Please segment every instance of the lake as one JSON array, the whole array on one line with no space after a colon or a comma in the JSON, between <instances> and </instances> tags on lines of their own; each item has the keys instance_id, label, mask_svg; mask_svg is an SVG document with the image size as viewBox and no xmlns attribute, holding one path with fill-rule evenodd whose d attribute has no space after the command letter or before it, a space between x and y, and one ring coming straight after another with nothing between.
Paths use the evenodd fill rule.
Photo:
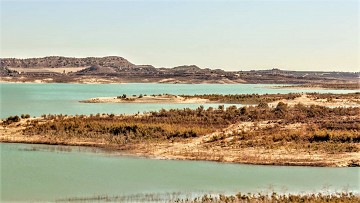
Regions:
<instances>
[{"instance_id":1,"label":"lake","mask_svg":"<svg viewBox=\"0 0 360 203\"><path fill-rule=\"evenodd\" d=\"M178 192L182 194L198 195L207 193L220 194L218 193L233 194L240 192L284 192L288 193L350 191L359 193L359 168L333 168L258 166L235 164L227 164L199 161L184 161L158 160L130 157L119 154L107 153L98 149L78 147L14 144L0 143L1 159L1 194L1 201L54 201L59 199L75 197L92 197L98 195L108 195L112 196L136 194ZM27 113L33 116L39 116L43 114L85 114L108 113L125 114L172 108L195 108L202 104L98 104L80 103L77 101L94 97L142 94L160 94L164 93L177 94L253 94L303 92L320 92L343 93L355 92L358 90L310 90L276 89L268 88L275 85L252 84L83 84L11 84L1 83L1 94L0 117L4 118L11 115L18 115ZM215 106L220 104L205 104L204 107Z\"/></svg>"},{"instance_id":2,"label":"lake","mask_svg":"<svg viewBox=\"0 0 360 203\"><path fill-rule=\"evenodd\" d=\"M25 144L10 144L0 143L1 157L1 201L54 201L60 199L75 197L92 197L98 195L107 195L111 196L137 194L176 192L193 195L209 193L217 194L221 193L228 194L234 194L240 191L244 193L249 192L262 192L297 193L347 191L359 192L359 168L332 168L310 167L266 166L214 163L216 162L194 161L157 160L123 156L102 151L98 149L81 147L56 146Z\"/></svg>"},{"instance_id":3,"label":"lake","mask_svg":"<svg viewBox=\"0 0 360 203\"><path fill-rule=\"evenodd\" d=\"M66 114L70 115L81 114L89 115L90 114L103 113L128 114L149 111L155 111L163 108L167 109L174 108L197 108L200 104L160 104L108 103L97 104L91 103L79 103L78 101L94 97L118 96L124 94L130 95L149 94L147 95L164 93L175 94L186 94L190 95L199 94L253 94L303 92L320 92L343 93L356 92L359 90L308 90L280 89L268 88L279 85L257 84L151 84L58 84L54 83L50 84L8 83L0 83L0 89L1 93L0 118L4 118L15 115L28 114L32 116L40 116L43 114ZM216 107L220 104L201 104L206 108L211 106Z\"/></svg>"}]
</instances>

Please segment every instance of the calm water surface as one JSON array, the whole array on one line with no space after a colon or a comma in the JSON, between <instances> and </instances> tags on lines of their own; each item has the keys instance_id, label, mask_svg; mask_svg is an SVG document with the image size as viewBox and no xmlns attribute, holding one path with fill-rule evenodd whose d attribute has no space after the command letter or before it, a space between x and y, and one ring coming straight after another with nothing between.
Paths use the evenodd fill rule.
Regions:
<instances>
[{"instance_id":1,"label":"calm water surface","mask_svg":"<svg viewBox=\"0 0 360 203\"><path fill-rule=\"evenodd\" d=\"M33 116L39 116L43 114L69 114L67 115L82 114L111 113L119 114L124 113L133 113L157 110L163 108L167 109L172 108L195 108L202 104L113 104L109 103L103 104L99 104L79 103L78 101L94 97L115 96L125 94L130 95L149 94L147 95L164 93L177 94L250 94L255 93L259 94L272 93L307 92L314 92L315 90L274 89L268 88L275 85L255 84L20 84L14 84L0 83L0 118L5 118L12 115L18 115L27 113ZM353 90L316 90L316 92L331 92L340 93L357 92ZM204 107L215 106L217 108L218 104L204 104Z\"/></svg>"},{"instance_id":2,"label":"calm water surface","mask_svg":"<svg viewBox=\"0 0 360 203\"><path fill-rule=\"evenodd\" d=\"M244 192L268 192L273 190L279 192L330 192L347 190L359 193L359 168L320 168L296 167L256 166L207 162L156 160L117 156L89 148L73 147L61 147L40 145L8 144L1 143L0 201L53 201L57 199L75 197L90 197L96 195L123 195L143 193L156 193L175 192L199 194L206 193L226 193L233 194L239 191ZM0 117L4 118L11 115L19 115L23 113L29 113L32 117L50 113L55 114L135 113L165 108L196 108L201 104L85 104L77 101L93 97L141 94L160 94L164 93L179 94L249 94L304 92L304 90L265 88L272 85L234 84L229 85L207 84L196 85L188 84L0 84ZM316 92L324 92L345 93L357 91L333 90L316 90ZM217 106L217 104L206 104L205 107L212 106ZM315 92L308 89L306 92Z\"/></svg>"},{"instance_id":3,"label":"calm water surface","mask_svg":"<svg viewBox=\"0 0 360 203\"><path fill-rule=\"evenodd\" d=\"M91 197L97 195L108 195L112 196L145 193L179 192L196 194L209 193L220 193L233 194L237 192L269 192L274 191L284 193L351 191L359 194L359 168L332 168L298 167L258 166L235 164L223 164L211 162L157 160L127 157L105 153L91 148L17 144L8 144L0 143L1 155L1 201L53 201L58 199L74 197Z\"/></svg>"}]
</instances>

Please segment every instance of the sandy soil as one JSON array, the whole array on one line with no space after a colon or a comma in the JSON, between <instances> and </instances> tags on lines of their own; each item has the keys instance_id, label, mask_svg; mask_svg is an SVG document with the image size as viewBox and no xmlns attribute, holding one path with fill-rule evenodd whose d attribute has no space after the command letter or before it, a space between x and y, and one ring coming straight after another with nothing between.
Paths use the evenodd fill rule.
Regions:
<instances>
[{"instance_id":1,"label":"sandy soil","mask_svg":"<svg viewBox=\"0 0 360 203\"><path fill-rule=\"evenodd\" d=\"M152 155L160 159L200 160L216 161L230 163L260 164L263 165L286 165L309 166L320 166L343 167L353 164L360 165L360 152L349 153L333 154L322 153L318 151L310 153L306 151L302 151L284 148L276 149L268 149L261 147L256 147L236 148L220 146L213 146L209 147L208 142L213 136L218 136L221 134L225 134L227 142L234 138L231 133L238 131L248 131L257 128L263 128L274 124L268 124L268 121L258 123L250 122L244 122L229 126L229 127L220 131L197 138L192 139L186 142L166 143L161 143L150 148L145 145L141 146L137 146L133 152L140 156ZM299 125L293 124L287 127L295 128L299 127Z\"/></svg>"},{"instance_id":2,"label":"sandy soil","mask_svg":"<svg viewBox=\"0 0 360 203\"><path fill-rule=\"evenodd\" d=\"M22 130L26 128L28 122L33 121L31 120L36 120L40 123L49 122L40 117L36 117L38 118L21 119L20 122L14 123L11 124L7 126L3 126L2 124L3 120L0 120L0 142L19 143L28 143L51 144L63 145L84 146L95 146L100 147L102 146L106 143L99 140L96 140L96 141L88 139L77 139L71 138L65 141L60 139L55 139L51 138L51 139L45 136L35 135L37 136L29 136L23 135Z\"/></svg>"},{"instance_id":3,"label":"sandy soil","mask_svg":"<svg viewBox=\"0 0 360 203\"><path fill-rule=\"evenodd\" d=\"M131 155L142 156L160 159L175 159L198 160L204 160L235 163L258 164L281 165L320 166L334 166L339 167L355 165L360 166L360 152L330 154L318 151L310 152L285 148L269 149L265 147L235 147L230 145L212 144L208 142L215 136L226 136L225 142L235 139L232 133L238 131L249 131L261 128L265 128L274 123L266 121L262 122L241 122L224 129L220 129L216 132L199 137L173 142L165 141L161 142L147 141L135 144L128 144L124 146L114 145L109 144L104 140L81 139L71 137L65 139L61 137L39 136L41 135L29 136L23 135L22 131L30 120L36 119L40 122L46 122L41 118L32 118L28 119L22 119L19 123L14 123L6 127L0 124L0 142L8 142L50 144L65 145L88 146L99 147L114 150L122 150ZM325 99L315 99L311 98L306 95L302 96L293 100L279 100L290 105L301 103L306 105L341 106L359 106L359 101L351 99L334 99L332 102ZM159 96L128 97L135 100L130 102L144 103L206 103L210 101L196 98L188 99L173 95L157 95ZM115 97L107 97L103 98L93 98L83 102L99 103L106 102L129 102ZM283 126L286 128L301 128L303 124L299 123ZM279 101L270 103L270 106L275 107ZM360 147L359 143L355 144Z\"/></svg>"},{"instance_id":4,"label":"sandy soil","mask_svg":"<svg viewBox=\"0 0 360 203\"><path fill-rule=\"evenodd\" d=\"M1 80L2 82L13 83L34 83L34 79L36 83L51 83L55 82L81 84L108 84L137 83L155 83L178 84L234 84L247 83L246 81L239 79L234 80L230 80L225 78L219 80L215 79L212 80L208 79L207 80L191 78L140 78L117 77L101 76L94 75L80 76L75 76L67 73L74 72L73 73L85 68L11 68L9 69L14 70L21 72L25 72L29 73L34 72L39 72L40 69L45 73L62 73L66 73L65 75L60 75L50 78L52 80L45 80L49 78L43 78L42 76L38 76L34 77L30 75L26 75L24 74L17 77L2 77Z\"/></svg>"},{"instance_id":5,"label":"sandy soil","mask_svg":"<svg viewBox=\"0 0 360 203\"><path fill-rule=\"evenodd\" d=\"M117 80L112 80L111 78L109 79L98 78L88 77L81 77L77 79L77 82L72 82L70 83L79 84L126 84L122 82L113 82Z\"/></svg>"},{"instance_id":6,"label":"sandy soil","mask_svg":"<svg viewBox=\"0 0 360 203\"><path fill-rule=\"evenodd\" d=\"M97 147L110 150L121 150L123 154L159 159L196 160L203 160L233 163L258 164L267 165L287 165L310 166L321 166L340 167L360 165L360 152L330 154L317 151L311 152L284 148L270 149L263 147L245 147L239 148L208 144L214 136L219 136L226 135L225 141L230 141L234 138L231 133L238 131L249 131L260 128L264 128L274 123L268 121L253 123L255 122L243 122L229 126L229 127L210 134L195 138L174 142L165 141L161 142L143 141L145 142L134 144L129 144L122 146L109 144L104 140L81 139L70 137L65 139L60 137L42 136L38 135L32 136L23 135L22 131L26 126L29 119L22 119L20 122L12 124L6 127L0 124L0 142L46 144L59 145L86 146ZM283 127L296 128L300 128L302 124L293 124ZM41 118L30 118L36 119L40 122L46 122Z\"/></svg>"},{"instance_id":7,"label":"sandy soil","mask_svg":"<svg viewBox=\"0 0 360 203\"><path fill-rule=\"evenodd\" d=\"M79 102L88 103L200 103L209 103L210 101L206 99L194 98L188 99L180 96L172 95L157 95L153 96L144 96L140 98L135 96L129 96L125 99L123 99L115 97L102 97L92 98L85 100Z\"/></svg>"},{"instance_id":8,"label":"sandy soil","mask_svg":"<svg viewBox=\"0 0 360 203\"><path fill-rule=\"evenodd\" d=\"M136 97L131 96L126 99L123 99L115 97L100 97L92 98L80 101L84 103L193 103L197 104L206 103L222 103L218 101L214 102L207 99L195 98L187 99L183 97L174 95L156 95L154 96L143 96L142 98ZM300 103L307 106L314 105L324 106L329 107L356 107L360 106L360 99L355 98L351 99L332 99L330 102L326 99L318 99L312 98L304 93L301 97L296 98L292 100L285 99L279 100L269 103L269 106L273 108L276 107L279 102L283 102L288 104L289 106L293 106Z\"/></svg>"},{"instance_id":9,"label":"sandy soil","mask_svg":"<svg viewBox=\"0 0 360 203\"><path fill-rule=\"evenodd\" d=\"M341 87L334 87L333 84L329 87L326 87L326 84L322 84L324 85L315 85L309 86L297 85L293 85L275 86L266 86L266 88L275 89L286 89L303 90L327 90L331 89L348 90L359 90L360 92L360 85L359 85L356 87L345 88L340 86ZM354 83L349 83L349 85L352 85ZM359 81L355 81L353 82L357 82Z\"/></svg>"},{"instance_id":10,"label":"sandy soil","mask_svg":"<svg viewBox=\"0 0 360 203\"><path fill-rule=\"evenodd\" d=\"M293 85L287 85L283 86L265 86L266 88L273 89L287 89L302 90L326 90L327 88L315 86L313 87L308 87Z\"/></svg>"},{"instance_id":11,"label":"sandy soil","mask_svg":"<svg viewBox=\"0 0 360 203\"><path fill-rule=\"evenodd\" d=\"M7 69L12 70L20 72L51 72L60 73L64 73L65 70L65 73L74 72L76 72L84 69L87 67L70 67L68 68L9 68Z\"/></svg>"},{"instance_id":12,"label":"sandy soil","mask_svg":"<svg viewBox=\"0 0 360 203\"><path fill-rule=\"evenodd\" d=\"M334 99L330 101L326 99L318 99L312 98L305 94L304 94L300 97L298 97L292 100L289 100L285 99L276 101L269 103L270 108L271 107L276 107L276 106L279 102L283 102L288 104L289 106L293 106L299 103L306 105L306 106L315 105L330 107L356 107L360 106L360 99L352 98L354 99Z\"/></svg>"},{"instance_id":13,"label":"sandy soil","mask_svg":"<svg viewBox=\"0 0 360 203\"><path fill-rule=\"evenodd\" d=\"M124 82L115 82L109 79L96 78L84 77L80 77L82 78L77 78L76 81L66 82L68 84L127 84ZM25 81L26 78L25 77L21 77L17 79L15 79L11 77L2 77L0 81L2 83L23 83L27 84L42 83L53 83L55 79L51 78L36 79ZM21 81L21 79L24 79L24 81Z\"/></svg>"}]
</instances>

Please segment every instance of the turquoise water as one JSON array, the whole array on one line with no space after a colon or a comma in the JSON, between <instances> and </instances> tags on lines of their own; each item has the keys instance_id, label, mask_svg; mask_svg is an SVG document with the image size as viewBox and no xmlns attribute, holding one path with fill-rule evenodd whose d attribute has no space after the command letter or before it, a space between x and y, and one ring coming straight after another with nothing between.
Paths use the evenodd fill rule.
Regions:
<instances>
[{"instance_id":1,"label":"turquoise water","mask_svg":"<svg viewBox=\"0 0 360 203\"><path fill-rule=\"evenodd\" d=\"M127 113L125 114L158 110L162 108L168 109L171 108L195 108L202 104L113 104L109 103L105 104L99 104L79 103L78 101L94 97L112 96L116 96L124 94L130 95L149 94L147 95L164 93L177 94L187 94L191 95L196 94L250 94L255 93L259 94L272 93L307 92L315 92L313 90L276 89L266 88L274 85L256 84L21 84L12 84L2 83L0 86L0 118L5 118L12 115L29 114L32 116L39 116L43 114L66 114L70 115L79 114L113 113L118 114ZM316 92L329 92L340 93L357 92L353 90L316 90ZM218 104L203 104L204 107L214 106L218 106Z\"/></svg>"},{"instance_id":2,"label":"turquoise water","mask_svg":"<svg viewBox=\"0 0 360 203\"><path fill-rule=\"evenodd\" d=\"M262 166L234 164L223 164L211 162L195 161L185 161L157 160L127 157L110 154L91 148L40 145L10 144L0 143L1 159L1 201L53 201L59 199L74 197L90 197L98 195L107 195L111 196L144 193L153 193L176 192L197 194L208 193L219 193L234 194L238 192L270 192L291 193L349 191L359 193L359 168L334 168L300 167Z\"/></svg>"},{"instance_id":3,"label":"turquoise water","mask_svg":"<svg viewBox=\"0 0 360 203\"><path fill-rule=\"evenodd\" d=\"M54 201L58 199L76 197L91 197L97 195L125 195L143 193L157 193L176 192L196 194L211 193L224 193L233 194L237 192L269 192L274 191L287 193L349 191L359 193L359 168L320 168L296 167L257 166L234 164L222 164L210 162L155 160L129 157L110 154L91 148L37 145L13 144L0 143L1 160L0 183L0 201ZM194 85L190 84L0 84L0 117L4 118L11 115L19 115L27 112L32 116L39 116L43 114L59 114L134 113L154 110L174 108L195 108L202 104L92 104L80 103L77 101L93 97L141 94L160 94L164 93L179 94L252 94L302 92L315 92L311 90L277 89L265 88L272 85L250 84L231 84L227 85L209 84ZM345 93L357 91L333 90L316 90L316 92L324 92ZM214 106L219 104L204 104L205 107Z\"/></svg>"}]
</instances>

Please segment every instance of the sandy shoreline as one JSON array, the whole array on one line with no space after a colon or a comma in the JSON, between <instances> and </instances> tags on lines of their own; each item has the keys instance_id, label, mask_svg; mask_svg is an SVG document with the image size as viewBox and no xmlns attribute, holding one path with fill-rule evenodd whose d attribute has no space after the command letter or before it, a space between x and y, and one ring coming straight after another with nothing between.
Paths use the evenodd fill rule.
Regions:
<instances>
[{"instance_id":1,"label":"sandy shoreline","mask_svg":"<svg viewBox=\"0 0 360 203\"><path fill-rule=\"evenodd\" d=\"M149 141L145 141L138 143L120 145L110 144L103 140L87 138L75 138L71 137L64 139L60 137L54 137L42 135L38 135L28 136L23 134L22 131L26 126L28 120L37 120L40 122L48 122L41 118L31 118L29 119L23 119L18 123L14 123L6 127L0 125L0 142L7 143L41 144L73 146L96 147L128 155L157 159L186 160L193 160L212 161L228 163L267 165L309 166L334 167L360 166L360 152L355 152L339 153L331 154L318 151L309 152L307 151L283 148L271 149L264 147L248 147L236 148L217 146L208 147L207 144L211 138L222 133L230 135L227 139L232 139L231 132L238 130L251 130L261 127L265 128L269 125L268 121L260 122L241 122L235 125L232 125L222 130L202 136L174 142L164 141L159 141L155 142ZM295 127L293 125L288 127Z\"/></svg>"},{"instance_id":2,"label":"sandy shoreline","mask_svg":"<svg viewBox=\"0 0 360 203\"><path fill-rule=\"evenodd\" d=\"M264 86L265 88L274 89L285 89L302 90L328 90L333 88L316 87L306 87L294 85L293 86L285 85L283 86Z\"/></svg>"},{"instance_id":3,"label":"sandy shoreline","mask_svg":"<svg viewBox=\"0 0 360 203\"><path fill-rule=\"evenodd\" d=\"M80 101L78 102L85 103L166 103L181 104L183 103L192 104L219 103L230 104L232 103L217 101L211 101L207 99L197 98L185 98L180 96L167 94L162 95L142 96L141 97L137 96L132 96L124 98L118 97L100 97L92 98ZM302 104L306 106L315 105L323 106L328 107L356 107L360 106L360 98L346 99L330 99L332 100L314 98L307 94L302 94L301 96L294 99L283 99L268 103L269 106L273 108L276 107L279 102L287 103L289 106L293 106L297 104ZM246 104L245 102L241 104Z\"/></svg>"},{"instance_id":4,"label":"sandy shoreline","mask_svg":"<svg viewBox=\"0 0 360 203\"><path fill-rule=\"evenodd\" d=\"M246 164L257 165L297 166L330 167L345 167L354 166L358 167L360 164L360 157L359 153L349 153L329 156L328 154L316 153L310 154L305 152L295 151L291 151L291 153L285 149L273 150L268 150L261 148L247 148L239 150L231 150L227 149L223 150L219 148L210 150L198 149L191 149L191 144L187 144L149 143L121 147L83 140L74 141L74 140L65 141L59 140L47 140L40 137L12 137L0 136L0 143L11 143L36 144L70 146L95 147L104 150L121 154L122 155L148 158L152 159L173 160L213 161L224 163ZM154 145L150 148L148 146L150 145Z\"/></svg>"},{"instance_id":5,"label":"sandy shoreline","mask_svg":"<svg viewBox=\"0 0 360 203\"><path fill-rule=\"evenodd\" d=\"M360 152L327 153L323 151L287 148L282 146L278 148L270 148L266 146L241 146L216 144L210 145L209 142L212 138L225 135L225 141L230 142L239 138L231 132L252 132L252 131L265 129L276 123L269 120L255 122L240 122L229 126L223 129L219 129L215 132L195 137L173 141L165 140L143 140L143 142L122 144L111 144L103 138L79 138L71 136L67 136L33 135L29 136L24 134L23 131L33 120L40 123L51 122L55 121L39 117L40 118L30 118L24 119L6 126L0 120L0 142L13 143L45 144L56 145L80 146L97 147L108 150L112 150L130 155L160 159L191 160L218 161L216 162L268 165L316 166L337 167L356 166L360 166ZM84 102L93 103L106 103L110 102L123 103L135 102L136 103L209 103L210 101L206 99L194 98L186 98L174 95L166 94L161 95L127 96L93 98ZM360 100L357 96L322 99L312 95L304 94L294 99L284 99L269 103L269 106L274 108L280 101L286 103L291 106L301 103L305 105L338 106L354 107L359 105ZM291 129L299 129L306 128L306 123L294 123L292 124L285 124L281 127ZM360 143L353 143L358 148L360 148Z\"/></svg>"},{"instance_id":6,"label":"sandy shoreline","mask_svg":"<svg viewBox=\"0 0 360 203\"><path fill-rule=\"evenodd\" d=\"M177 80L169 79L155 80L151 80L151 81L146 79L140 80L116 80L99 78L93 77L89 77L77 78L74 80L63 82L56 82L56 80L52 78L25 80L27 78L21 78L17 80L13 80L13 78L9 77L2 77L0 83L9 83L40 84L64 83L67 84L119 84L138 83L151 84L149 83L156 84L256 84L254 83L247 83L244 81L240 81L236 82L228 80L211 80L207 81L207 80L202 81L192 80Z\"/></svg>"},{"instance_id":7,"label":"sandy shoreline","mask_svg":"<svg viewBox=\"0 0 360 203\"><path fill-rule=\"evenodd\" d=\"M264 86L265 88L274 89L285 89L302 90L332 90L335 88L331 87L325 87L314 85L316 86L310 86L294 85L290 85L286 84L282 86ZM360 91L360 85L359 88L340 88L336 88L336 90L356 90Z\"/></svg>"},{"instance_id":8,"label":"sandy shoreline","mask_svg":"<svg viewBox=\"0 0 360 203\"><path fill-rule=\"evenodd\" d=\"M276 107L276 105L280 102L282 102L288 104L289 106L293 106L300 103L307 106L314 105L329 107L356 107L360 106L360 100L359 98L347 99L331 99L333 100L323 99L311 98L310 96L306 94L302 94L301 97L298 97L292 100L286 99L284 99L276 101L269 103L270 108L271 107Z\"/></svg>"},{"instance_id":9,"label":"sandy shoreline","mask_svg":"<svg viewBox=\"0 0 360 203\"><path fill-rule=\"evenodd\" d=\"M114 97L100 97L92 98L80 101L78 102L85 103L173 103L196 104L207 103L211 103L208 99L194 98L190 98L190 99L179 96L166 94L164 95L143 96L132 96L124 98Z\"/></svg>"},{"instance_id":10,"label":"sandy shoreline","mask_svg":"<svg viewBox=\"0 0 360 203\"><path fill-rule=\"evenodd\" d=\"M46 79L37 80L29 81L12 81L0 80L0 84L129 84L125 82L117 82L101 81L93 80L77 82L65 82L67 83L52 82L54 81L50 78Z\"/></svg>"}]
</instances>

